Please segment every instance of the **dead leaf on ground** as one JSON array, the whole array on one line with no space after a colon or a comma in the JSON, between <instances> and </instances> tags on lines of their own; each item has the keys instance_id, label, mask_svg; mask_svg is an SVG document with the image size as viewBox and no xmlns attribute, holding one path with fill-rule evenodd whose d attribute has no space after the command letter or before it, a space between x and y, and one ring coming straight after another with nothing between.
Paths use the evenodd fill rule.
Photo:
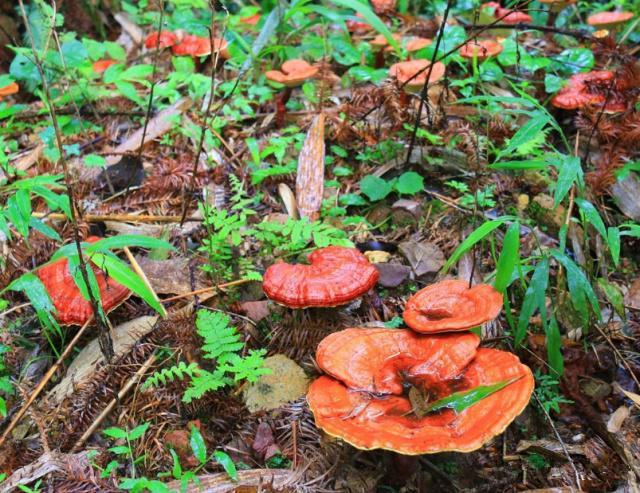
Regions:
<instances>
[{"instance_id":1,"label":"dead leaf on ground","mask_svg":"<svg viewBox=\"0 0 640 493\"><path fill-rule=\"evenodd\" d=\"M435 274L444 266L445 258L443 252L434 244L426 241L418 242L411 240L399 244L399 249L409 262L417 277L420 277L427 274Z\"/></svg>"},{"instance_id":2,"label":"dead leaf on ground","mask_svg":"<svg viewBox=\"0 0 640 493\"><path fill-rule=\"evenodd\" d=\"M136 257L136 259L149 280L154 291L161 294L176 294L185 293L204 288L208 286L204 273L197 264L191 265L189 259L181 257L173 258L166 260L153 260L146 257Z\"/></svg>"},{"instance_id":3,"label":"dead leaf on ground","mask_svg":"<svg viewBox=\"0 0 640 493\"><path fill-rule=\"evenodd\" d=\"M261 376L258 381L252 384L246 389L244 396L247 407L252 413L261 410L271 410L293 401L306 393L310 381L300 366L282 353L266 358L264 366L272 370L270 374Z\"/></svg>"}]
</instances>

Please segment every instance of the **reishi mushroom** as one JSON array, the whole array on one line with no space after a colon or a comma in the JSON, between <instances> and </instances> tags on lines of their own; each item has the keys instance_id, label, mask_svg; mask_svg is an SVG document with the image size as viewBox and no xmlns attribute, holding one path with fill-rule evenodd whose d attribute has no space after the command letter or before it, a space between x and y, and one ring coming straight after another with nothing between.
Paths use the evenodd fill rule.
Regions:
<instances>
[{"instance_id":1,"label":"reishi mushroom","mask_svg":"<svg viewBox=\"0 0 640 493\"><path fill-rule=\"evenodd\" d=\"M93 316L93 310L90 302L84 298L75 283L66 258L62 258L36 269L35 273L46 289L56 310L55 318L61 325L83 325ZM131 295L131 291L117 282L94 264L88 262L96 278L103 310L107 313L119 306ZM90 243L97 242L100 238L93 236L84 240Z\"/></svg>"},{"instance_id":2,"label":"reishi mushroom","mask_svg":"<svg viewBox=\"0 0 640 493\"><path fill-rule=\"evenodd\" d=\"M308 256L309 265L278 262L267 269L263 277L263 290L271 300L291 308L332 307L346 304L362 295L375 286L379 275L377 269L355 248L332 246L316 250Z\"/></svg>"},{"instance_id":3,"label":"reishi mushroom","mask_svg":"<svg viewBox=\"0 0 640 493\"><path fill-rule=\"evenodd\" d=\"M634 12L628 12L614 11L612 12L601 12L590 15L587 19L587 23L590 25L600 29L604 29L615 30L630 20L634 17Z\"/></svg>"},{"instance_id":4,"label":"reishi mushroom","mask_svg":"<svg viewBox=\"0 0 640 493\"><path fill-rule=\"evenodd\" d=\"M484 60L490 57L495 56L502 52L503 48L502 44L494 40L484 39L485 40L471 41L460 48L459 53L461 57L471 59L475 58L480 61Z\"/></svg>"},{"instance_id":5,"label":"reishi mushroom","mask_svg":"<svg viewBox=\"0 0 640 493\"><path fill-rule=\"evenodd\" d=\"M618 112L626 110L626 105L624 101L620 101L613 99L613 95L609 88L610 84L615 84L615 73L605 70L574 74L569 79L566 86L561 89L551 100L551 104L555 107L567 110L576 110L581 109L587 106L601 106L606 103L604 110L607 112ZM608 91L610 96L608 102L606 96Z\"/></svg>"},{"instance_id":6,"label":"reishi mushroom","mask_svg":"<svg viewBox=\"0 0 640 493\"><path fill-rule=\"evenodd\" d=\"M276 125L280 128L284 123L286 108L286 104L291 96L292 89L303 84L306 81L316 76L319 70L319 68L310 64L304 60L300 59L292 59L283 63L280 70L270 70L265 73L267 80L284 85L285 89L282 92L276 99Z\"/></svg>"},{"instance_id":7,"label":"reishi mushroom","mask_svg":"<svg viewBox=\"0 0 640 493\"><path fill-rule=\"evenodd\" d=\"M464 331L480 325L496 318L501 310L503 302L502 295L490 285L481 284L470 287L468 282L459 280L445 280L426 287L416 293L407 301L403 315L405 323L414 330L421 333L430 334L452 331Z\"/></svg>"},{"instance_id":8,"label":"reishi mushroom","mask_svg":"<svg viewBox=\"0 0 640 493\"><path fill-rule=\"evenodd\" d=\"M148 49L153 49L157 48L162 49L174 46L178 41L178 36L172 32L168 31L156 31L151 33L146 37L145 42L145 47Z\"/></svg>"},{"instance_id":9,"label":"reishi mushroom","mask_svg":"<svg viewBox=\"0 0 640 493\"><path fill-rule=\"evenodd\" d=\"M316 359L318 366L331 376L322 376L313 382L307 395L307 400L318 427L362 450L385 449L408 455L415 455L448 451L469 452L477 449L502 432L527 406L534 387L534 380L530 369L511 353L493 349L478 349L479 338L471 333L423 336L403 329L370 329L352 328L328 335L319 345ZM501 382L511 383L457 413L450 409L424 414L415 406L411 394L413 389L433 401L454 393Z\"/></svg>"},{"instance_id":10,"label":"reishi mushroom","mask_svg":"<svg viewBox=\"0 0 640 493\"><path fill-rule=\"evenodd\" d=\"M16 82L12 82L7 85L2 87L0 87L0 101L1 101L6 97L15 94L19 92L19 86Z\"/></svg>"}]
</instances>

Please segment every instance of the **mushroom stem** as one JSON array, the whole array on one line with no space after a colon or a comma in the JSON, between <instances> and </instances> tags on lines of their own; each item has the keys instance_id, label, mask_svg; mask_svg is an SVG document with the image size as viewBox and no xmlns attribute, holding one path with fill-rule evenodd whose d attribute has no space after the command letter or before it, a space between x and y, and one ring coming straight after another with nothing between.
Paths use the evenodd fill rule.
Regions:
<instances>
[{"instance_id":1,"label":"mushroom stem","mask_svg":"<svg viewBox=\"0 0 640 493\"><path fill-rule=\"evenodd\" d=\"M376 52L375 61L375 68L378 69L382 68L385 66L385 62L384 51L385 50L381 49Z\"/></svg>"},{"instance_id":2,"label":"mushroom stem","mask_svg":"<svg viewBox=\"0 0 640 493\"><path fill-rule=\"evenodd\" d=\"M276 99L276 115L275 119L277 128L280 128L284 126L286 113L286 105L290 98L292 93L292 87L285 87L284 89Z\"/></svg>"},{"instance_id":3,"label":"mushroom stem","mask_svg":"<svg viewBox=\"0 0 640 493\"><path fill-rule=\"evenodd\" d=\"M418 471L420 467L418 456L403 455L395 452L390 452L389 455L390 464L385 477L385 482L391 486L399 487L405 485Z\"/></svg>"}]
</instances>

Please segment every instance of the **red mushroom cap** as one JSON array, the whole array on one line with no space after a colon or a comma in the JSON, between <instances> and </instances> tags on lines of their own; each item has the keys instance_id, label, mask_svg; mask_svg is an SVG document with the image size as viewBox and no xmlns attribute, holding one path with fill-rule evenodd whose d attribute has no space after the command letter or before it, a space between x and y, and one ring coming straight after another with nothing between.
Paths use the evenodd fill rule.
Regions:
<instances>
[{"instance_id":1,"label":"red mushroom cap","mask_svg":"<svg viewBox=\"0 0 640 493\"><path fill-rule=\"evenodd\" d=\"M116 60L107 59L105 60L99 60L93 63L92 67L94 72L98 74L102 74L103 73L111 66L118 63Z\"/></svg>"},{"instance_id":2,"label":"red mushroom cap","mask_svg":"<svg viewBox=\"0 0 640 493\"><path fill-rule=\"evenodd\" d=\"M269 267L263 277L263 289L267 296L276 302L292 308L327 307L343 305L359 297L375 286L379 275L377 270L357 249L333 246L319 249L310 254L308 258L310 265L295 264L295 265L279 262Z\"/></svg>"},{"instance_id":3,"label":"red mushroom cap","mask_svg":"<svg viewBox=\"0 0 640 493\"><path fill-rule=\"evenodd\" d=\"M531 16L523 12L501 7L501 5L497 2L487 2L480 7L483 9L488 8L492 8L495 10L493 15L495 19L500 19L500 22L508 24L529 23L533 22Z\"/></svg>"},{"instance_id":4,"label":"red mushroom cap","mask_svg":"<svg viewBox=\"0 0 640 493\"><path fill-rule=\"evenodd\" d=\"M185 35L180 42L172 47L173 54L177 56L189 56L196 57L207 56L214 52L220 52L220 56L225 59L229 58L229 53L227 49L228 44L226 40L218 38L213 38L213 51L212 49L211 40L207 37L200 37L193 35Z\"/></svg>"},{"instance_id":5,"label":"red mushroom cap","mask_svg":"<svg viewBox=\"0 0 640 493\"><path fill-rule=\"evenodd\" d=\"M164 31L158 32L156 31L151 33L146 37L145 42L145 47L148 49L154 49L158 46L161 50L162 49L174 46L178 41L178 36L170 31ZM159 46L158 43L158 37L159 39Z\"/></svg>"},{"instance_id":6,"label":"red mushroom cap","mask_svg":"<svg viewBox=\"0 0 640 493\"><path fill-rule=\"evenodd\" d=\"M350 33L358 34L362 34L367 32L371 30L372 28L368 23L360 21L349 19L346 23L347 28ZM357 13L355 17L362 18L364 17L360 13Z\"/></svg>"},{"instance_id":7,"label":"red mushroom cap","mask_svg":"<svg viewBox=\"0 0 640 493\"><path fill-rule=\"evenodd\" d=\"M397 0L370 0L373 9L376 14L381 15L390 14L396 12L396 8Z\"/></svg>"},{"instance_id":8,"label":"red mushroom cap","mask_svg":"<svg viewBox=\"0 0 640 493\"><path fill-rule=\"evenodd\" d=\"M476 349L479 340L471 333L439 336L420 336L405 330L387 329L348 329L328 336L329 342L322 341L319 348L326 352L340 349L340 355L331 356L330 363L343 359L347 362L328 369L335 378L324 376L313 382L308 392L307 399L318 427L330 435L341 438L357 448L367 450L383 448L403 454L412 455L450 451L469 452L477 449L504 430L527 405L534 387L534 380L529 368L521 364L516 356L507 352L491 349ZM513 381L509 385L479 401L457 414L449 409L419 417L414 411L411 400L401 392L385 393L385 377L394 383L393 388L402 379L414 388L419 388L435 398L445 397L456 391L462 391L506 381ZM364 384L364 390L350 386L354 372L361 373L358 377ZM341 342L358 353L354 356L341 350ZM436 339L426 351L422 340ZM325 358L318 357L318 365L324 369ZM381 371L376 365L381 361L384 365ZM420 365L420 360L424 355L427 359ZM417 341L419 349L412 348Z\"/></svg>"},{"instance_id":9,"label":"red mushroom cap","mask_svg":"<svg viewBox=\"0 0 640 493\"><path fill-rule=\"evenodd\" d=\"M452 331L463 331L480 325L497 317L502 308L502 295L491 286L482 284L469 288L468 282L459 280L446 280L431 285L417 292L406 303L403 317L408 326L421 333L434 333Z\"/></svg>"},{"instance_id":10,"label":"red mushroom cap","mask_svg":"<svg viewBox=\"0 0 640 493\"><path fill-rule=\"evenodd\" d=\"M587 106L601 106L605 103L609 85L614 83L615 75L612 71L593 71L586 73L580 73L572 75L567 82L567 85L560 90L551 100L551 104L555 107L567 110L576 110L581 109ZM624 101L615 100L610 97L606 104L605 111L610 112L617 112L626 110L626 105Z\"/></svg>"},{"instance_id":11,"label":"red mushroom cap","mask_svg":"<svg viewBox=\"0 0 640 493\"><path fill-rule=\"evenodd\" d=\"M292 59L283 63L280 70L271 70L266 72L265 75L268 80L282 84L288 87L295 87L299 86L309 79L314 77L318 73L319 68L310 64L304 60L300 59Z\"/></svg>"},{"instance_id":12,"label":"red mushroom cap","mask_svg":"<svg viewBox=\"0 0 640 493\"><path fill-rule=\"evenodd\" d=\"M5 97L15 94L19 92L19 86L16 82L12 82L6 86L0 87L0 101Z\"/></svg>"},{"instance_id":13,"label":"red mushroom cap","mask_svg":"<svg viewBox=\"0 0 640 493\"><path fill-rule=\"evenodd\" d=\"M492 56L495 56L502 52L504 46L500 43L492 40L480 40L475 42L471 41L460 48L459 52L462 57L473 59L475 55L478 60L484 60Z\"/></svg>"},{"instance_id":14,"label":"red mushroom cap","mask_svg":"<svg viewBox=\"0 0 640 493\"><path fill-rule=\"evenodd\" d=\"M69 270L67 258L61 258L36 270L36 274L43 284L47 291L57 312L55 316L59 323L66 325L84 325L93 314L92 306L88 300L84 299ZM96 278L103 309L107 313L113 310L128 298L131 293L128 289L109 277L99 268L95 264L90 264ZM98 241L99 237L89 237L84 241L92 243Z\"/></svg>"},{"instance_id":15,"label":"red mushroom cap","mask_svg":"<svg viewBox=\"0 0 640 493\"><path fill-rule=\"evenodd\" d=\"M612 27L629 21L634 17L634 13L630 12L621 12L616 11L612 12L601 12L594 14L590 15L587 20L587 23L592 26L605 27Z\"/></svg>"},{"instance_id":16,"label":"red mushroom cap","mask_svg":"<svg viewBox=\"0 0 640 493\"><path fill-rule=\"evenodd\" d=\"M429 73L430 60L418 59L397 63L392 65L389 70L389 75L397 78L398 82L402 85L409 91L419 90L423 87ZM444 76L446 69L445 65L441 62L437 62L433 65L429 79L429 83L432 84L438 81ZM413 76L418 73L416 77Z\"/></svg>"}]
</instances>

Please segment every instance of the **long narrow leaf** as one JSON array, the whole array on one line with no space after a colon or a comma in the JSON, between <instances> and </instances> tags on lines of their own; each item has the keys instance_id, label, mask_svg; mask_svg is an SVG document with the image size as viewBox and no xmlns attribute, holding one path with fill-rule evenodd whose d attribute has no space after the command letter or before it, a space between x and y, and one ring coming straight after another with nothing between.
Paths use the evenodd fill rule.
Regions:
<instances>
[{"instance_id":1,"label":"long narrow leaf","mask_svg":"<svg viewBox=\"0 0 640 493\"><path fill-rule=\"evenodd\" d=\"M362 16L378 33L383 35L387 41L394 49L399 55L401 52L399 44L393 37L391 32L381 19L370 9L368 5L357 0L331 0L332 3L342 7L354 10Z\"/></svg>"},{"instance_id":2,"label":"long narrow leaf","mask_svg":"<svg viewBox=\"0 0 640 493\"><path fill-rule=\"evenodd\" d=\"M519 238L520 226L519 222L514 222L509 227L504 237L502 250L497 265L494 286L497 291L504 292L511 281L513 272L519 258Z\"/></svg>"},{"instance_id":3,"label":"long narrow leaf","mask_svg":"<svg viewBox=\"0 0 640 493\"><path fill-rule=\"evenodd\" d=\"M504 217L489 221L484 223L470 234L460 245L454 252L442 268L445 272L461 258L467 251L493 231L502 225L508 218Z\"/></svg>"},{"instance_id":4,"label":"long narrow leaf","mask_svg":"<svg viewBox=\"0 0 640 493\"><path fill-rule=\"evenodd\" d=\"M532 276L531 281L526 291L519 318L515 339L516 346L520 345L524 339L529 322L529 320L536 310L539 308L544 327L546 324L546 317L545 294L547 289L549 278L549 260L545 257L538 263Z\"/></svg>"}]
</instances>

